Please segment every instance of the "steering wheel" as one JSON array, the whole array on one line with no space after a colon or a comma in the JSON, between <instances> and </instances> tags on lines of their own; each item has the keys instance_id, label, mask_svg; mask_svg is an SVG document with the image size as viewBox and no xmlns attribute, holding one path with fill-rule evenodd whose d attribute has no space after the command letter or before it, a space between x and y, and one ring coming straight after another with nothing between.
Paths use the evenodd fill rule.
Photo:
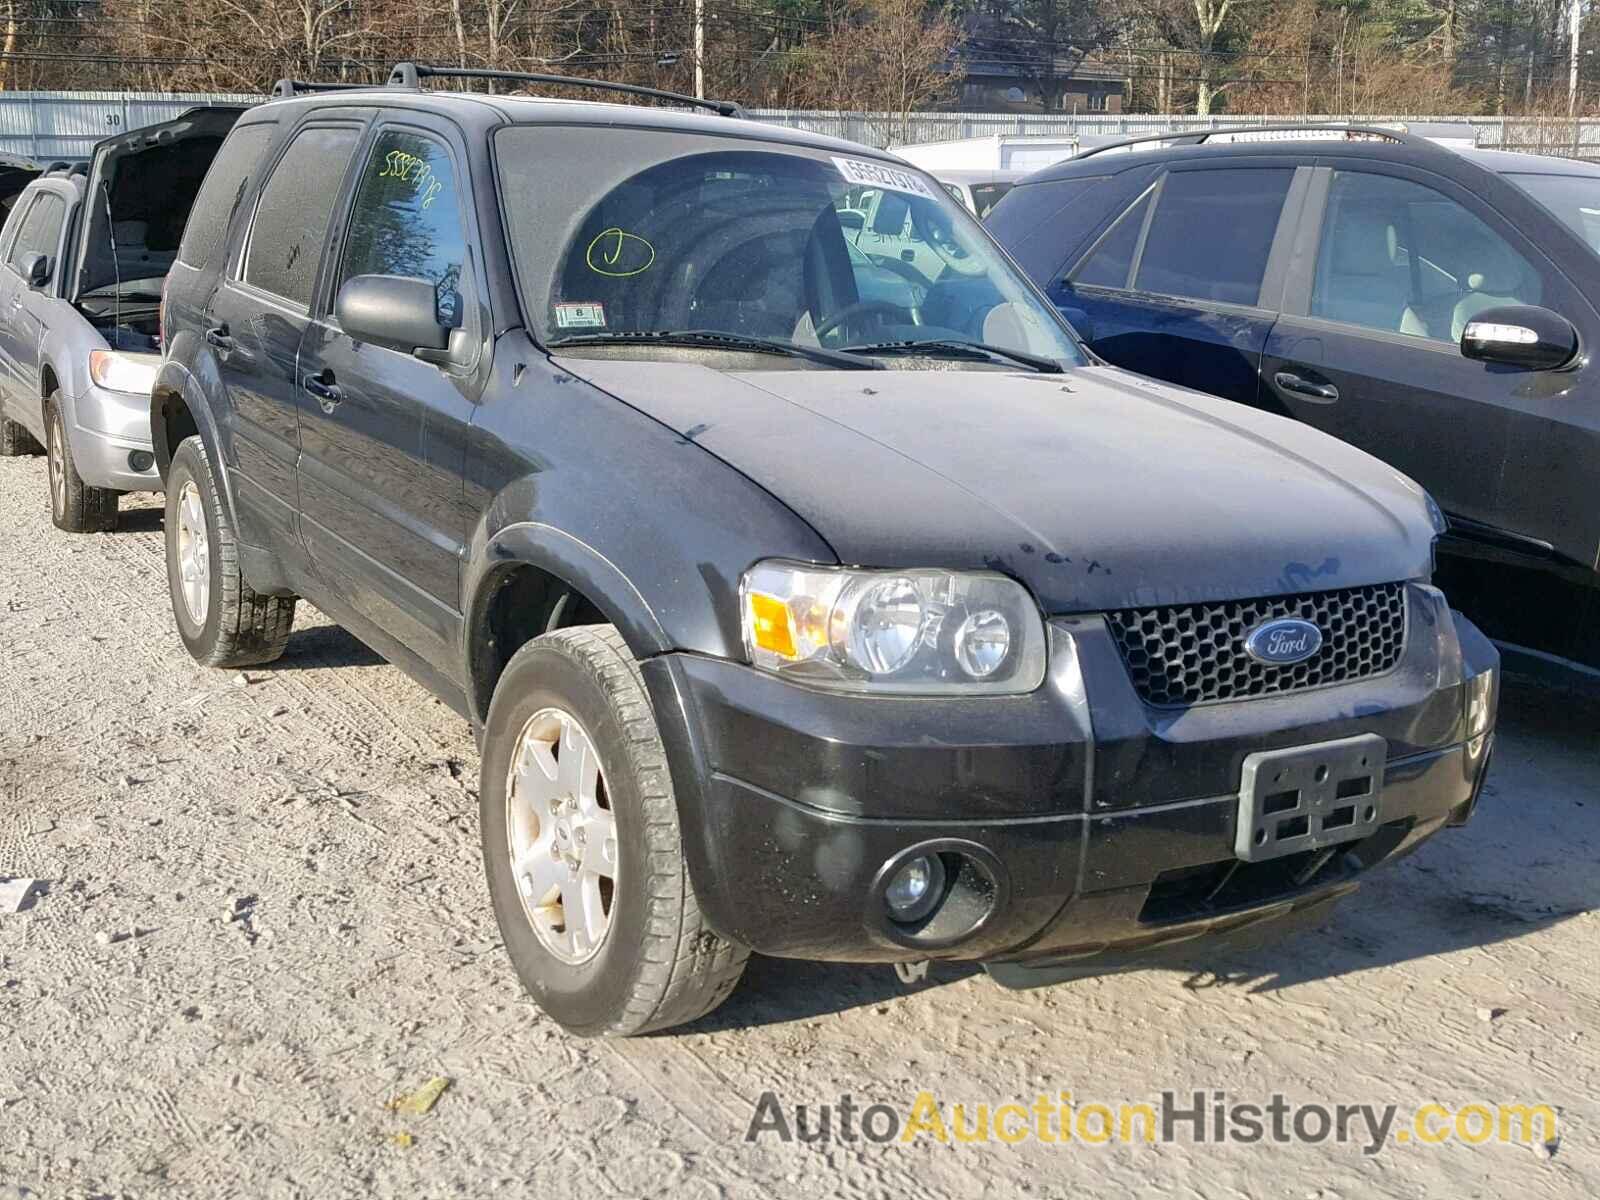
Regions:
<instances>
[{"instance_id":1,"label":"steering wheel","mask_svg":"<svg viewBox=\"0 0 1600 1200\"><path fill-rule=\"evenodd\" d=\"M875 311L884 313L898 320L906 312L903 308L887 301L870 300L852 303L830 316L814 328L813 334L820 341L823 336L832 332L847 321L856 316Z\"/></svg>"}]
</instances>

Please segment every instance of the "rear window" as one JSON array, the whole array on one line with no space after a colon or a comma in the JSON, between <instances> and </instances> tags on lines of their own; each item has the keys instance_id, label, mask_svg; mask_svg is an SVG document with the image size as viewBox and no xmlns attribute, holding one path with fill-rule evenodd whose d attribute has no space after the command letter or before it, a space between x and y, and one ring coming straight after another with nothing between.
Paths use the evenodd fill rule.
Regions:
<instances>
[{"instance_id":1,"label":"rear window","mask_svg":"<svg viewBox=\"0 0 1600 1200\"><path fill-rule=\"evenodd\" d=\"M352 127L312 127L298 133L264 187L250 235L243 276L246 283L308 307L334 205L360 133Z\"/></svg>"},{"instance_id":2,"label":"rear window","mask_svg":"<svg viewBox=\"0 0 1600 1200\"><path fill-rule=\"evenodd\" d=\"M204 179L185 228L178 258L190 266L202 267L207 264L221 242L241 201L275 127L270 123L235 128L221 146Z\"/></svg>"},{"instance_id":3,"label":"rear window","mask_svg":"<svg viewBox=\"0 0 1600 1200\"><path fill-rule=\"evenodd\" d=\"M1135 289L1160 294L1251 306L1257 303L1280 213L1294 172L1290 168L1238 169L1171 172L1162 186L1139 264Z\"/></svg>"}]
</instances>

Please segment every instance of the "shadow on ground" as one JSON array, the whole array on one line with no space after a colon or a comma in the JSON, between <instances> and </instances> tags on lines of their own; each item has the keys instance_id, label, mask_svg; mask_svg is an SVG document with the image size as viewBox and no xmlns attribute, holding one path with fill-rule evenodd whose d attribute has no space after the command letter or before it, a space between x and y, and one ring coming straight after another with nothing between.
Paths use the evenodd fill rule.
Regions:
<instances>
[{"instance_id":1,"label":"shadow on ground","mask_svg":"<svg viewBox=\"0 0 1600 1200\"><path fill-rule=\"evenodd\" d=\"M312 670L351 667L373 667L386 665L386 660L353 635L337 625L325 624L293 632L283 656L274 662L250 669L265 673L283 671Z\"/></svg>"}]
</instances>

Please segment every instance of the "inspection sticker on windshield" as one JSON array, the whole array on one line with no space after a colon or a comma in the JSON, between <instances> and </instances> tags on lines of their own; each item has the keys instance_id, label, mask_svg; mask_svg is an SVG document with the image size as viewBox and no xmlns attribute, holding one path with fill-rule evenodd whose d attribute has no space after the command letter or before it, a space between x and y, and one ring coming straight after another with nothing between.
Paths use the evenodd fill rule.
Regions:
<instances>
[{"instance_id":1,"label":"inspection sticker on windshield","mask_svg":"<svg viewBox=\"0 0 1600 1200\"><path fill-rule=\"evenodd\" d=\"M559 303L555 305L556 322L559 328L605 328L606 320L603 305L597 302L589 303Z\"/></svg>"},{"instance_id":2,"label":"inspection sticker on windshield","mask_svg":"<svg viewBox=\"0 0 1600 1200\"><path fill-rule=\"evenodd\" d=\"M931 198L935 194L929 185L918 175L910 171L896 168L888 164L833 156L832 161L843 176L852 185L875 187Z\"/></svg>"}]
</instances>

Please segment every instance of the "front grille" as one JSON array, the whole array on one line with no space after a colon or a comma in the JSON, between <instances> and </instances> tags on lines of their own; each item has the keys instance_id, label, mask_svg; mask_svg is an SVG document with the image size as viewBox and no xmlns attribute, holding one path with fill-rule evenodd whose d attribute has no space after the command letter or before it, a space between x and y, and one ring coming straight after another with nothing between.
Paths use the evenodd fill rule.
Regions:
<instances>
[{"instance_id":1,"label":"front grille","mask_svg":"<svg viewBox=\"0 0 1600 1200\"><path fill-rule=\"evenodd\" d=\"M1396 665L1403 649L1406 630L1406 592L1403 584L1395 583L1284 597L1111 612L1106 616L1139 696L1151 706L1168 707L1260 697L1355 681L1385 673ZM1287 617L1301 618L1319 626L1324 638L1322 647L1308 660L1291 666L1261 663L1246 653L1243 642L1249 632L1264 621Z\"/></svg>"}]
</instances>

